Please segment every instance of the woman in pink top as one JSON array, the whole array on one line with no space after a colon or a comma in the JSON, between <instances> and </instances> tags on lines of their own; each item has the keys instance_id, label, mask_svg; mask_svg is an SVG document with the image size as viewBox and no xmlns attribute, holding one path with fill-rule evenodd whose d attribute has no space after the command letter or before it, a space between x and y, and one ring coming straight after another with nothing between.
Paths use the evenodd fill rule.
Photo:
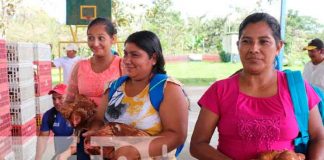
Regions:
<instances>
[{"instance_id":1,"label":"woman in pink top","mask_svg":"<svg viewBox=\"0 0 324 160\"><path fill-rule=\"evenodd\" d=\"M265 151L278 150L294 150L293 140L297 137L299 131L297 122L295 116L286 78L284 73L274 69L274 61L275 57L283 46L283 42L280 37L280 26L275 18L265 13L254 13L246 18L240 25L238 47L243 66L243 70L232 76L224 80L216 81L204 94L198 103L201 107L200 115L197 121L191 141L190 151L193 156L199 159L218 160L225 160L229 159L242 160L248 160L257 158L259 154ZM324 129L321 123L317 105L321 101L309 84L305 82L309 106L309 131L311 139L310 148L307 159L317 160L324 159ZM209 144L210 141L216 127L217 127L219 135L219 143L216 149Z\"/></svg>"},{"instance_id":2,"label":"woman in pink top","mask_svg":"<svg viewBox=\"0 0 324 160\"><path fill-rule=\"evenodd\" d=\"M111 21L104 18L95 18L88 26L87 32L88 42L88 47L93 51L93 56L86 60L82 60L76 64L72 72L71 77L69 84L68 93L66 100L68 102L72 102L76 94L82 94L94 100L99 107L101 98L104 92L105 85L111 81L116 79L121 76L121 58L112 54L111 51L111 47L116 37L116 30L114 26Z\"/></svg>"},{"instance_id":3,"label":"woman in pink top","mask_svg":"<svg viewBox=\"0 0 324 160\"><path fill-rule=\"evenodd\" d=\"M93 54L89 59L79 61L74 67L71 76L68 87L68 91L67 96L65 102L73 102L77 94L81 94L86 96L93 100L99 107L101 102L101 98L104 94L105 86L110 82L116 79L122 75L121 64L121 58L111 53L111 47L115 40L117 31L111 21L107 19L99 17L91 21L87 29L87 40L89 48L92 50ZM90 159L89 155L85 153L82 146L83 144L84 137L80 136L77 145L77 151L75 147L71 147L60 155L58 159L67 159L71 154L76 152L77 158L83 160ZM79 123L80 119L73 119L72 123L76 124Z\"/></svg>"}]
</instances>

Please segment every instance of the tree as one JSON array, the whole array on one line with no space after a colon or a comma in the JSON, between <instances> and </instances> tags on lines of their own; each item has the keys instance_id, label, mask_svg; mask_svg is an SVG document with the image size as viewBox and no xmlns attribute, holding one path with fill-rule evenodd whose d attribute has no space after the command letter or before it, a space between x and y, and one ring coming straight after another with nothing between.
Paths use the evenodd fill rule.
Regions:
<instances>
[{"instance_id":1,"label":"tree","mask_svg":"<svg viewBox=\"0 0 324 160\"><path fill-rule=\"evenodd\" d=\"M200 16L202 17L190 17L188 20L188 25L186 33L192 33L187 35L186 36L186 45L188 50L195 53L199 52L201 53L212 52L216 52L222 50L222 39L224 35L225 31L225 30L224 26L227 19L227 17L223 18L218 18L208 19L204 16Z\"/></svg>"},{"instance_id":2,"label":"tree","mask_svg":"<svg viewBox=\"0 0 324 160\"><path fill-rule=\"evenodd\" d=\"M16 12L16 8L19 3L21 3L22 0L0 0L1 7L0 10L0 30L1 34L0 37L5 37L6 35L6 31L8 27L10 19L14 16Z\"/></svg>"},{"instance_id":3,"label":"tree","mask_svg":"<svg viewBox=\"0 0 324 160\"><path fill-rule=\"evenodd\" d=\"M117 0L113 0L112 3L112 20L115 24L117 28L118 29L124 31L118 33L118 36L124 37L129 34L125 34L124 30L126 30L134 23L136 15L132 14L132 12L127 12L127 10L133 10L138 7L128 4L126 4L121 1Z\"/></svg>"},{"instance_id":4,"label":"tree","mask_svg":"<svg viewBox=\"0 0 324 160\"><path fill-rule=\"evenodd\" d=\"M58 54L58 42L62 39L71 40L70 32L69 28L65 25L61 24L53 18L48 16L45 11L39 8L31 7L26 7L22 6L17 8L16 14L11 20L6 35L6 40L14 42L23 42L42 43L51 44L53 48L53 53Z\"/></svg>"},{"instance_id":5,"label":"tree","mask_svg":"<svg viewBox=\"0 0 324 160\"><path fill-rule=\"evenodd\" d=\"M185 28L184 21L181 17L181 16L180 12L175 11L171 10L171 6L172 4L171 0L154 0L153 2L153 6L147 9L145 16L145 20L147 21L144 22L143 29L145 29L150 30L156 33L159 37L161 41L163 47L166 52L164 53L177 53L181 51L184 45L183 40L183 39ZM189 34L191 33L186 33Z\"/></svg>"},{"instance_id":6,"label":"tree","mask_svg":"<svg viewBox=\"0 0 324 160\"><path fill-rule=\"evenodd\" d=\"M319 23L312 17L299 15L299 12L294 10L290 10L288 11L287 20L286 30L285 51L286 57L288 60L289 65L292 65L296 63L304 63L309 60L308 59L306 55L307 54L303 54L304 51L302 49L303 46L307 45L308 41L311 39L315 38L320 33L324 34L323 33L323 25Z\"/></svg>"}]
</instances>

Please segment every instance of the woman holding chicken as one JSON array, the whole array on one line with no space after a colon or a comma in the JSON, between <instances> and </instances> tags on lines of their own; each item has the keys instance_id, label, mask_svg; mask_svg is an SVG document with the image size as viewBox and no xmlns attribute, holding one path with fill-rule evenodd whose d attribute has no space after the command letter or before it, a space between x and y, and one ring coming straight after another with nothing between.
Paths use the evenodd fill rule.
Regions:
<instances>
[{"instance_id":1,"label":"woman holding chicken","mask_svg":"<svg viewBox=\"0 0 324 160\"><path fill-rule=\"evenodd\" d=\"M188 122L188 110L189 104L179 82L169 77L164 81L155 85L164 84L161 90L162 94L157 96L163 97L158 107L154 106L150 92L153 89L150 85L157 75L165 75L166 72L164 68L165 63L162 52L160 41L154 33L149 31L140 31L132 34L126 39L125 43L124 55L123 62L127 73L127 77L123 77L115 81L124 81L116 89L113 93L111 93L115 83L111 83L102 100L101 107L99 107L99 117L107 122L117 122L126 124L143 131L154 137L152 141L146 145L143 143L135 144L132 146L126 146L118 148L111 157L113 159L123 156L129 159L144 159L150 157L161 157L164 151L170 153L167 158L171 159L175 158L175 152L176 148L182 145L186 139ZM140 152L147 152L147 157L141 157Z\"/></svg>"},{"instance_id":2,"label":"woman holding chicken","mask_svg":"<svg viewBox=\"0 0 324 160\"><path fill-rule=\"evenodd\" d=\"M299 130L294 111L294 109L287 83L286 74L274 68L274 61L275 57L279 52L283 45L280 32L280 26L276 19L267 13L255 13L250 15L240 24L239 31L239 39L237 43L241 61L243 65L243 70L232 76L226 79L217 81L207 90L201 98L198 103L202 107L194 131L191 142L190 150L192 155L198 159L219 160L235 159L236 160L244 160L257 159L259 155L265 152L273 150L278 151L289 150L294 151L294 139L298 136ZM309 110L309 122L308 131L310 135L310 141L307 159L318 160L324 159L324 131L317 105L320 100L312 88L306 81L305 86L307 93L308 106L304 106ZM219 135L219 142L217 148L212 147L209 143L216 127L217 127Z\"/></svg>"}]
</instances>

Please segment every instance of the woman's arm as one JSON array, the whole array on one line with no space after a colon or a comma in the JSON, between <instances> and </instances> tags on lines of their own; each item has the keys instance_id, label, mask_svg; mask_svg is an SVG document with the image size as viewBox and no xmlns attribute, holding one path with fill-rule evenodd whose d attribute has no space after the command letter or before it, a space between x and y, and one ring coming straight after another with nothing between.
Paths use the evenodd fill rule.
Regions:
<instances>
[{"instance_id":1,"label":"woman's arm","mask_svg":"<svg viewBox=\"0 0 324 160\"><path fill-rule=\"evenodd\" d=\"M73 68L73 69L71 73L69 82L66 96L65 101L65 102L69 103L74 101L76 95L79 93L78 88L78 71L79 65L80 63L78 62Z\"/></svg>"},{"instance_id":2,"label":"woman's arm","mask_svg":"<svg viewBox=\"0 0 324 160\"><path fill-rule=\"evenodd\" d=\"M179 146L184 143L187 135L188 119L188 109L189 103L186 98L180 86L173 83L167 82L164 92L164 97L161 103L159 113L162 125L162 132L155 137L149 144L143 142L135 145L136 149L130 146L122 148L126 149L120 149L115 152L115 157L119 156L124 155L131 157L138 157L140 153L147 153L147 148L150 155L142 155L145 156L155 157L163 155L163 151L171 152L170 151L174 150Z\"/></svg>"},{"instance_id":3,"label":"woman's arm","mask_svg":"<svg viewBox=\"0 0 324 160\"><path fill-rule=\"evenodd\" d=\"M181 86L171 82L167 82L167 84L165 88L163 101L161 102L160 109L159 113L163 129L161 133L150 143L149 150L149 155L155 157L153 156L158 156L162 155L162 147L166 145L168 152L172 151L185 142L187 136L188 124L188 117L189 103L185 95L182 90Z\"/></svg>"},{"instance_id":4,"label":"woman's arm","mask_svg":"<svg viewBox=\"0 0 324 160\"><path fill-rule=\"evenodd\" d=\"M322 123L321 117L319 113L318 106L316 106L312 109L310 110L309 117L309 124L310 142L308 150L308 154L307 159L316 160L323 160L324 158L324 127Z\"/></svg>"},{"instance_id":5,"label":"woman's arm","mask_svg":"<svg viewBox=\"0 0 324 160\"><path fill-rule=\"evenodd\" d=\"M101 102L99 106L98 105L98 110L97 115L98 119L103 120L104 120L104 115L107 109L108 103L109 102L108 97L109 89L107 89L104 93L101 99Z\"/></svg>"},{"instance_id":6,"label":"woman's arm","mask_svg":"<svg viewBox=\"0 0 324 160\"><path fill-rule=\"evenodd\" d=\"M38 137L37 138L37 142L36 153L35 160L41 160L44 153L45 152L48 140L48 136L50 135L50 131L41 131Z\"/></svg>"},{"instance_id":7,"label":"woman's arm","mask_svg":"<svg viewBox=\"0 0 324 160\"><path fill-rule=\"evenodd\" d=\"M192 156L198 159L203 160L229 160L230 158L226 156L213 147L209 144L219 119L219 116L207 109L202 107L197 121L195 127L191 140L190 148L190 152Z\"/></svg>"},{"instance_id":8,"label":"woman's arm","mask_svg":"<svg viewBox=\"0 0 324 160\"><path fill-rule=\"evenodd\" d=\"M75 145L77 144L72 145L74 144L71 144L70 147L68 147L65 151L61 153L57 156L57 160L68 160L71 156L77 152L77 147Z\"/></svg>"}]
</instances>

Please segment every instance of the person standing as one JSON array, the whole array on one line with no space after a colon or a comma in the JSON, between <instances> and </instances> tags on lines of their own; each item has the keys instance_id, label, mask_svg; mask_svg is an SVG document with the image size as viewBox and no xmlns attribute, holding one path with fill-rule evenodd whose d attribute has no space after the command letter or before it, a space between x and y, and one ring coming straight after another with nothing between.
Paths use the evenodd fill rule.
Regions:
<instances>
[{"instance_id":1,"label":"person standing","mask_svg":"<svg viewBox=\"0 0 324 160\"><path fill-rule=\"evenodd\" d=\"M77 54L78 47L74 44L68 44L65 48L66 54L67 55L59 58L54 59L52 63L52 67L59 67L63 68L63 82L64 84L68 84L71 72L75 63L81 59Z\"/></svg>"},{"instance_id":2,"label":"person standing","mask_svg":"<svg viewBox=\"0 0 324 160\"><path fill-rule=\"evenodd\" d=\"M324 45L321 39L316 38L309 42L308 46L304 47L303 49L308 51L308 56L310 57L311 61L305 64L303 72L303 76L305 80L306 80L310 83L315 85L323 90L324 90Z\"/></svg>"},{"instance_id":3,"label":"person standing","mask_svg":"<svg viewBox=\"0 0 324 160\"><path fill-rule=\"evenodd\" d=\"M36 155L35 159L38 160L42 159L42 156L46 148L48 137L50 135L50 131L54 132L54 137L55 155L59 154L67 149L70 145L73 139L72 135L73 133L73 127L72 129L70 122L63 118L63 117L58 110L63 106L64 98L65 93L66 95L66 90L67 86L66 85L61 83L62 84L58 84L51 90L50 90L48 94L52 95L53 103L54 107L45 112L42 118L42 121L40 129L40 133L37 142L37 146Z\"/></svg>"}]
</instances>

